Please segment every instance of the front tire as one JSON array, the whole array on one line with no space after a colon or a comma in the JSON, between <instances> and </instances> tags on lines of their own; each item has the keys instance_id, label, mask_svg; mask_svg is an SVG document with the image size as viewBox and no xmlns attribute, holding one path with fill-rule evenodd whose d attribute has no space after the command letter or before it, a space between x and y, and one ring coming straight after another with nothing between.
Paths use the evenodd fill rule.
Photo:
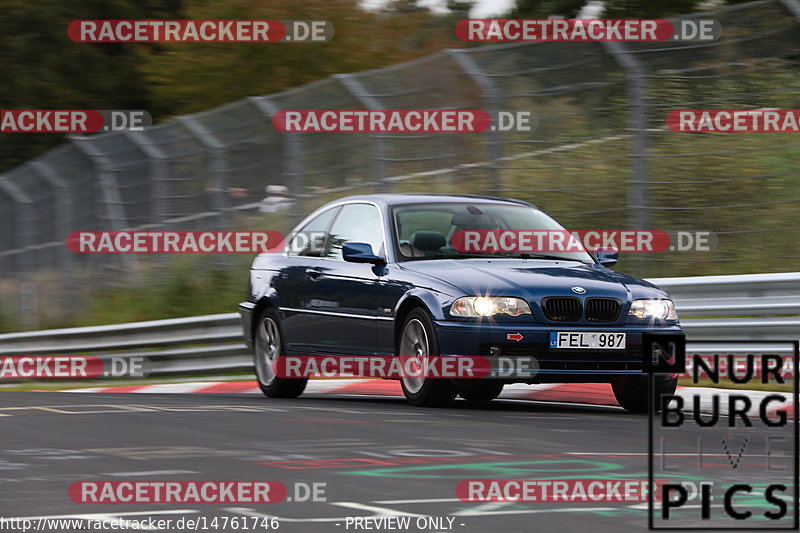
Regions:
<instances>
[{"instance_id":1,"label":"front tire","mask_svg":"<svg viewBox=\"0 0 800 533\"><path fill-rule=\"evenodd\" d=\"M432 321L427 312L420 308L416 308L409 313L405 320L398 343L398 357L409 358L412 364L425 365L430 358L439 355L438 343ZM452 403L457 392L455 385L448 379L405 376L401 380L402 389L407 400L413 405L418 406L435 407L446 406Z\"/></svg>"},{"instance_id":2,"label":"front tire","mask_svg":"<svg viewBox=\"0 0 800 533\"><path fill-rule=\"evenodd\" d=\"M259 316L254 337L254 346L253 353L256 378L261 390L268 398L294 398L300 396L306 387L307 378L297 379L282 378L277 376L276 367L278 358L283 357L283 348L279 317L277 310L273 308L267 308Z\"/></svg>"},{"instance_id":3,"label":"front tire","mask_svg":"<svg viewBox=\"0 0 800 533\"><path fill-rule=\"evenodd\" d=\"M490 381L485 382L469 383L460 384L459 395L464 399L470 402L479 403L483 403L491 401L497 398L502 392L504 385L502 382Z\"/></svg>"},{"instance_id":4,"label":"front tire","mask_svg":"<svg viewBox=\"0 0 800 533\"><path fill-rule=\"evenodd\" d=\"M638 413L648 413L649 389L649 376L625 376L616 379L612 384L613 393L619 404L629 412ZM655 381L656 393L654 399L655 401L654 412L658 413L661 409L661 397L665 395L673 395L676 389L678 380L677 377L656 376Z\"/></svg>"}]
</instances>

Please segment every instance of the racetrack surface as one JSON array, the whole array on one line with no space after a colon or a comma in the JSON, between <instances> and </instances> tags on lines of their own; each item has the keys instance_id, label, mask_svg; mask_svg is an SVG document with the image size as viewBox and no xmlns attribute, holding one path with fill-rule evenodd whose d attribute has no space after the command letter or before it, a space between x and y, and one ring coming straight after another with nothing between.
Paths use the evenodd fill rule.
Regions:
<instances>
[{"instance_id":1,"label":"racetrack surface","mask_svg":"<svg viewBox=\"0 0 800 533\"><path fill-rule=\"evenodd\" d=\"M92 516L143 518L278 516L281 531L356 531L346 517L404 516L453 518L452 527L412 527L409 531L487 532L492 531L641 531L647 528L647 504L622 503L466 503L456 497L455 485L463 479L647 479L648 416L629 414L618 407L503 399L477 406L461 401L446 409L414 408L397 396L311 393L294 400L268 399L258 395L235 393L199 394L78 394L59 392L11 392L0 395L0 432L3 436L0 463L1 517ZM244 505L216 504L78 504L67 496L70 483L84 480L271 480L283 482L292 492L295 482L326 483L326 501ZM678 437L688 446L697 441L698 427L687 426Z\"/></svg>"}]
</instances>

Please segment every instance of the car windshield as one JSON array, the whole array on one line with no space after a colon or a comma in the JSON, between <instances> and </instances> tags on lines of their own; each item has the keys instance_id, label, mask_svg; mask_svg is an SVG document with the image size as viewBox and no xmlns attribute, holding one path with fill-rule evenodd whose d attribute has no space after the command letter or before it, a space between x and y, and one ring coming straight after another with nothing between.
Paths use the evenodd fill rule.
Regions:
<instances>
[{"instance_id":1,"label":"car windshield","mask_svg":"<svg viewBox=\"0 0 800 533\"><path fill-rule=\"evenodd\" d=\"M557 222L546 214L530 206L506 204L494 204L474 202L454 203L447 202L404 205L393 208L394 227L398 256L401 261L416 260L500 257L504 258L568 260L592 263L593 259L578 241L570 238L570 234Z\"/></svg>"}]
</instances>

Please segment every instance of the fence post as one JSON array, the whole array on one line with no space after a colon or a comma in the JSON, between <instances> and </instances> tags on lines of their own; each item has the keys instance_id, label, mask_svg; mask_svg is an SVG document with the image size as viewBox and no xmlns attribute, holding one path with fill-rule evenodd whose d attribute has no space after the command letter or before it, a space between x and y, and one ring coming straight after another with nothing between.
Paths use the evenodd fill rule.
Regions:
<instances>
[{"instance_id":1,"label":"fence post","mask_svg":"<svg viewBox=\"0 0 800 533\"><path fill-rule=\"evenodd\" d=\"M189 130L204 146L210 150L211 158L212 186L212 208L218 212L218 229L225 230L227 225L227 197L228 193L226 176L228 169L226 147L206 126L190 116L181 116L176 119Z\"/></svg>"},{"instance_id":2,"label":"fence post","mask_svg":"<svg viewBox=\"0 0 800 533\"><path fill-rule=\"evenodd\" d=\"M386 184L385 180L388 176L386 169L387 150L386 143L386 137L376 133L372 133L370 137L371 158L372 162L371 166L373 179L377 184L377 190L381 192L386 191ZM362 83L354 76L350 74L336 74L331 76L342 84L341 85L367 109L374 110L385 108L378 99L368 94Z\"/></svg>"},{"instance_id":3,"label":"fence post","mask_svg":"<svg viewBox=\"0 0 800 533\"><path fill-rule=\"evenodd\" d=\"M18 282L19 316L18 324L25 329L37 329L39 321L35 282L31 281L32 274L36 267L35 260L30 260L30 255L33 251L34 240L32 230L36 221L33 209L33 200L12 182L4 176L0 176L0 188L15 204L15 223L17 227L17 235L15 235L15 246L18 250L17 273Z\"/></svg>"},{"instance_id":4,"label":"fence post","mask_svg":"<svg viewBox=\"0 0 800 533\"><path fill-rule=\"evenodd\" d=\"M486 75L475 60L470 56L470 52L465 49L446 49L445 51L476 85L482 91L482 95L486 103L486 110L493 119L498 118L501 105L501 98L499 89L492 79ZM496 128L497 124L493 124L488 133L488 149L490 177L491 183L487 185L487 189L494 195L501 196L504 188L504 182L502 174L498 168L504 153L500 132Z\"/></svg>"},{"instance_id":5,"label":"fence post","mask_svg":"<svg viewBox=\"0 0 800 533\"><path fill-rule=\"evenodd\" d=\"M301 133L281 133L282 145L282 170L287 179L288 187L293 201L289 213L291 220L295 223L299 223L304 217L305 212L303 184L303 167L300 159L301 155L303 137ZM251 101L267 119L271 120L274 115L281 109L265 96L260 97L248 97Z\"/></svg>"},{"instance_id":6,"label":"fence post","mask_svg":"<svg viewBox=\"0 0 800 533\"><path fill-rule=\"evenodd\" d=\"M646 85L647 72L642 63L619 42L602 42L604 47L624 70L626 74L628 96L630 101L628 120L629 130L632 137L631 148L632 165L629 183L628 199L629 225L631 229L642 230L650 228L648 207L649 190ZM640 256L633 255L631 272L640 275L644 275L642 262Z\"/></svg>"},{"instance_id":7,"label":"fence post","mask_svg":"<svg viewBox=\"0 0 800 533\"><path fill-rule=\"evenodd\" d=\"M123 134L127 136L130 141L147 157L150 163L150 170L149 175L151 182L151 212L154 222L160 225L168 218L167 208L165 204L165 199L167 195L166 182L168 172L166 164L168 157L161 148L150 142L141 131L124 130Z\"/></svg>"},{"instance_id":8,"label":"fence post","mask_svg":"<svg viewBox=\"0 0 800 533\"><path fill-rule=\"evenodd\" d=\"M102 197L102 202L105 206L106 215L110 231L122 231L128 226L126 213L117 182L113 170L113 164L105 155L92 144L90 138L71 135L67 138L82 152L93 161L96 168ZM139 277L138 264L134 254L121 254L119 262L124 265L129 276L136 281ZM111 255L112 261L115 256Z\"/></svg>"},{"instance_id":9,"label":"fence post","mask_svg":"<svg viewBox=\"0 0 800 533\"><path fill-rule=\"evenodd\" d=\"M67 183L49 164L39 160L33 160L30 164L31 169L37 174L51 187L56 190L56 213L53 214L58 222L55 236L60 242L57 246L56 255L62 275L66 277L68 281L60 293L62 301L67 303L76 301L77 282L74 271L75 263L73 255L66 245L66 240L71 231L76 230L74 220L75 204L71 189Z\"/></svg>"},{"instance_id":10,"label":"fence post","mask_svg":"<svg viewBox=\"0 0 800 533\"><path fill-rule=\"evenodd\" d=\"M28 195L5 176L0 176L0 187L16 205L15 212L15 222L17 226L16 247L19 251L34 246L34 231L36 220L35 214L33 210L33 201ZM31 250L26 253L22 253L18 265L19 272L23 273L31 273L36 267L35 260L31 261L28 255Z\"/></svg>"},{"instance_id":11,"label":"fence post","mask_svg":"<svg viewBox=\"0 0 800 533\"><path fill-rule=\"evenodd\" d=\"M800 21L800 0L781 0L787 9Z\"/></svg>"}]
</instances>

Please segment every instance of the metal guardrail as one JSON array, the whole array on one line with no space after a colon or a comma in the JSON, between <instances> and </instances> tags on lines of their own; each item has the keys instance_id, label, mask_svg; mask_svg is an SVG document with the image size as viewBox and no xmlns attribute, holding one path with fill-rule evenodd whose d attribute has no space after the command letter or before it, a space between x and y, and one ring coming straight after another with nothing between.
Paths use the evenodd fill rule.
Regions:
<instances>
[{"instance_id":1,"label":"metal guardrail","mask_svg":"<svg viewBox=\"0 0 800 533\"><path fill-rule=\"evenodd\" d=\"M149 358L152 374L180 374L244 370L252 367L251 355L243 344L238 313L212 315L100 326L0 334L0 355L79 354L103 357L120 356ZM800 273L792 273L650 279L653 283L667 290L675 300L688 340L746 340L754 343L696 347L695 353L722 351L729 353L760 350L758 341L800 339L800 316L789 316L800 314ZM773 345L763 350L784 352Z\"/></svg>"},{"instance_id":2,"label":"metal guardrail","mask_svg":"<svg viewBox=\"0 0 800 533\"><path fill-rule=\"evenodd\" d=\"M247 369L252 367L252 357L243 342L238 312L221 314L110 325L25 332L0 335L0 355L72 354L91 355L102 357L120 356L129 357L145 357L150 361L152 374L198 373Z\"/></svg>"},{"instance_id":3,"label":"metal guardrail","mask_svg":"<svg viewBox=\"0 0 800 533\"><path fill-rule=\"evenodd\" d=\"M800 272L792 273L759 274L730 276L705 276L670 278L657 278L648 280L669 292L683 316L689 317L710 316L729 316L800 315Z\"/></svg>"}]
</instances>

